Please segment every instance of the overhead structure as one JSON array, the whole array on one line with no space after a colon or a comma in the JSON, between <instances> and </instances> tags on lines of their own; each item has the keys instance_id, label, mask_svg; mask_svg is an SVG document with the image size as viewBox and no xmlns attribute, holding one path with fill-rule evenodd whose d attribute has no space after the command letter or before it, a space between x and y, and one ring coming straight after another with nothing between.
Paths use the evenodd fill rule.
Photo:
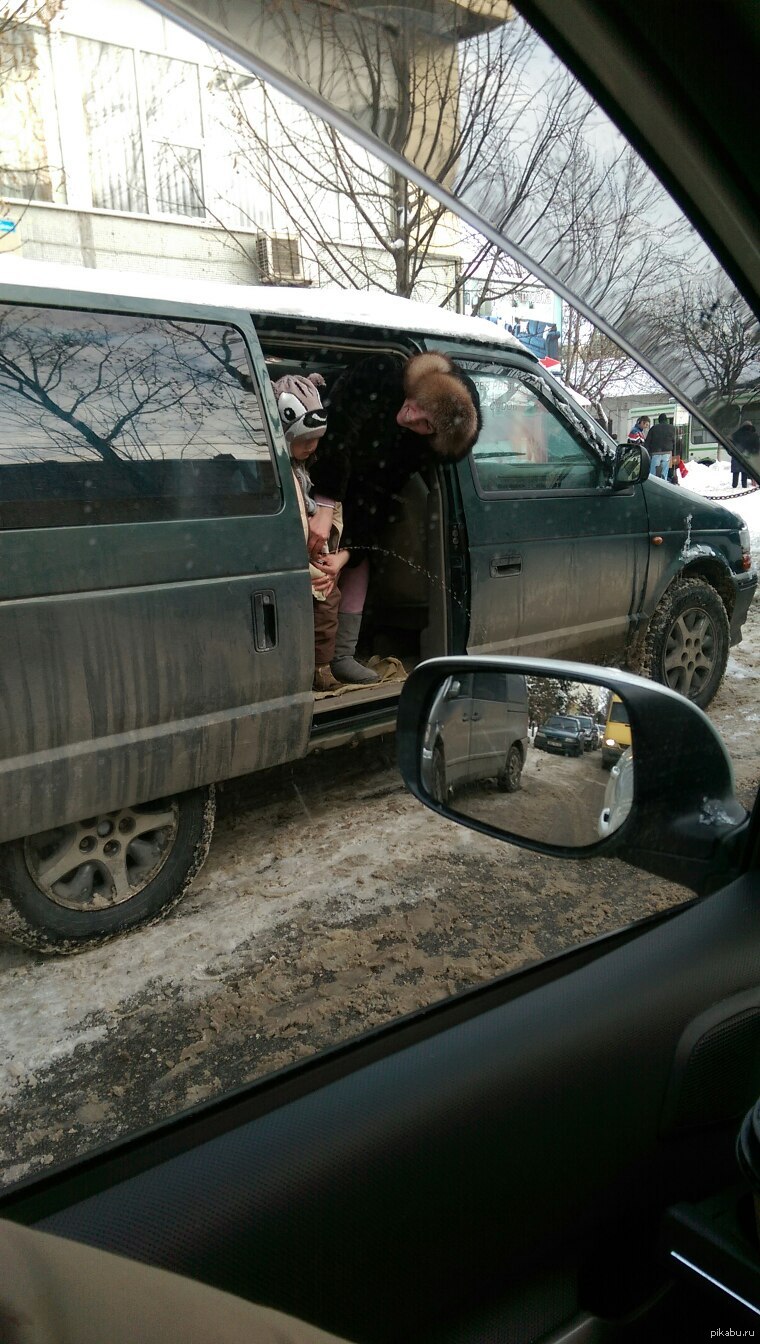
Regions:
<instances>
[{"instance_id":1,"label":"overhead structure","mask_svg":"<svg viewBox=\"0 0 760 1344\"><path fill-rule=\"evenodd\" d=\"M586 3L526 0L519 14L510 0L402 0L398 3L332 0L144 0L291 96L431 193L573 305L633 356L723 441L760 398L760 327L741 294L757 292L760 266L751 218L753 188L735 176L706 127L705 88L676 145L659 142L654 111L645 148L671 190L666 190L599 107L609 93L625 108L646 96L647 59L659 60L657 0ZM583 67L596 102L528 23L528 17L560 51L587 51ZM712 180L716 186L713 206L697 214L689 193ZM686 95L691 46L687 39L674 96ZM604 26L609 68L595 67L595 37ZM735 256L730 275L718 259L724 252ZM722 20L711 6L713 26Z\"/></svg>"}]
</instances>

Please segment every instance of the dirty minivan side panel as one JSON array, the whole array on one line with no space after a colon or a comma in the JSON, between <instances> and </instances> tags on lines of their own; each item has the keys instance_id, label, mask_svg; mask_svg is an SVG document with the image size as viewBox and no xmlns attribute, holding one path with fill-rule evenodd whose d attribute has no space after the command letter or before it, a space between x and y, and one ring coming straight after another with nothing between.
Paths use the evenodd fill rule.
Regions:
<instances>
[{"instance_id":1,"label":"dirty minivan side panel","mask_svg":"<svg viewBox=\"0 0 760 1344\"><path fill-rule=\"evenodd\" d=\"M270 392L257 396L252 371L257 358L260 386L268 382L248 319L209 311L193 322L170 304L157 311L97 312L89 294L79 307L63 308L42 301L0 304L0 840L37 830L125 804L144 801L304 755L311 718L311 641L302 637L312 613L302 531L287 459L276 441L276 412Z\"/></svg>"}]
</instances>

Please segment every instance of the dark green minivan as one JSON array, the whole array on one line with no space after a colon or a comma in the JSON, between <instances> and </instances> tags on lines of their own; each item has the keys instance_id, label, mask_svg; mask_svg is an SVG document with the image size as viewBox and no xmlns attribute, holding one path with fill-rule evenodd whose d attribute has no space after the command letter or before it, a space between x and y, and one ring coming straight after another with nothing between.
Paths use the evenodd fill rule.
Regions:
<instances>
[{"instance_id":1,"label":"dark green minivan","mask_svg":"<svg viewBox=\"0 0 760 1344\"><path fill-rule=\"evenodd\" d=\"M466 651L569 657L642 669L705 706L718 687L756 586L743 520L724 508L652 478L638 449L618 448L518 342L487 322L383 296L216 285L70 269L2 259L0 280L0 928L10 936L41 951L72 952L165 913L179 899L204 861L213 827L215 782L297 759L311 750L389 730L395 719L399 680L316 700L312 693L312 606L300 514L269 380L289 371L320 371L328 384L352 361L376 350L446 349L471 373L480 390L485 427L470 459L413 478L376 561L363 630L365 651L386 650L408 667L431 655Z\"/></svg>"}]
</instances>

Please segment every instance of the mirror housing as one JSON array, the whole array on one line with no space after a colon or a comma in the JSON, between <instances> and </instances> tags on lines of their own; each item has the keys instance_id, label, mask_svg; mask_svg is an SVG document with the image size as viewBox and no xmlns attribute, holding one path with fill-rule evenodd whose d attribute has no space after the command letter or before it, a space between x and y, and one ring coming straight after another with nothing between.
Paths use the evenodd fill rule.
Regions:
<instances>
[{"instance_id":1,"label":"mirror housing","mask_svg":"<svg viewBox=\"0 0 760 1344\"><path fill-rule=\"evenodd\" d=\"M732 766L719 735L704 713L689 701L666 687L622 671L567 662L492 656L435 658L417 666L406 681L400 697L397 730L398 761L406 786L425 805L460 824L537 852L575 858L613 854L634 866L687 886L702 895L737 875L749 815L735 798ZM475 818L465 818L445 801L437 801L422 778L422 747L429 711L444 678L480 672L502 672L527 677L543 676L607 687L625 700L635 747L635 775L632 807L624 825L594 843L575 848L531 840Z\"/></svg>"},{"instance_id":2,"label":"mirror housing","mask_svg":"<svg viewBox=\"0 0 760 1344\"><path fill-rule=\"evenodd\" d=\"M633 443L618 444L615 460L612 484L614 489L623 489L633 485L643 483L649 477L651 461L649 453L642 445Z\"/></svg>"}]
</instances>

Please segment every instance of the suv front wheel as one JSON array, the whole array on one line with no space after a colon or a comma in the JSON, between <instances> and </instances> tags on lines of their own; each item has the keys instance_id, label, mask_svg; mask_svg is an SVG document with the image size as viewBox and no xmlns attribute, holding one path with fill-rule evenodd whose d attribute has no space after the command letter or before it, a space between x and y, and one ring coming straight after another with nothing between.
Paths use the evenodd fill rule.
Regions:
<instances>
[{"instance_id":1,"label":"suv front wheel","mask_svg":"<svg viewBox=\"0 0 760 1344\"><path fill-rule=\"evenodd\" d=\"M730 635L728 618L724 604L716 590L704 579L695 577L676 579L664 595L651 620L646 639L645 670L647 675L682 694L703 709L711 702L721 683L726 668Z\"/></svg>"}]
</instances>

